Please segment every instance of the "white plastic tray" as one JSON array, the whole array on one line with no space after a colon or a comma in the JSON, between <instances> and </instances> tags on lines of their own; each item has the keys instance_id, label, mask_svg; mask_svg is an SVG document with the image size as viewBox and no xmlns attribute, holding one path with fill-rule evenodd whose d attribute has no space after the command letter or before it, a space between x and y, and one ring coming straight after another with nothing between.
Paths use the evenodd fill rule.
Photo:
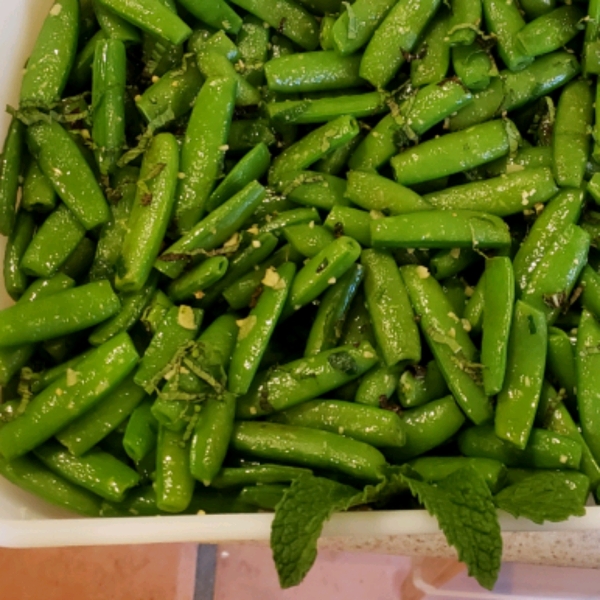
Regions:
<instances>
[{"instance_id":1,"label":"white plastic tray","mask_svg":"<svg viewBox=\"0 0 600 600\"><path fill-rule=\"evenodd\" d=\"M267 514L105 519L79 519L62 510L52 507L0 478L0 547L38 547L143 543L243 541L261 543L268 542L272 516ZM438 530L436 522L423 511L372 512L336 515L325 527L322 545L339 549L358 549L371 552L442 556L452 554ZM559 524L540 527L526 521L503 516L501 520L505 539L505 558L509 560L578 566L600 566L600 507L590 507L585 517ZM0 0L0 54L2 61L0 72L0 106L17 106L22 69L46 14L54 0ZM0 139L4 138L11 117L3 112L0 117ZM0 307L8 306L9 298L2 292L0 299Z\"/></svg>"}]
</instances>

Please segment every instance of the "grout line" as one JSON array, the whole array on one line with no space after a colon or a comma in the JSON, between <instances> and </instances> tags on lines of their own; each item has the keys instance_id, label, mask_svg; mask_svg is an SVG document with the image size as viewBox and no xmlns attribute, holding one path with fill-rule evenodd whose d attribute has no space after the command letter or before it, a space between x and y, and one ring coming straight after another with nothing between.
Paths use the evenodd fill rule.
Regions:
<instances>
[{"instance_id":1,"label":"grout line","mask_svg":"<svg viewBox=\"0 0 600 600\"><path fill-rule=\"evenodd\" d=\"M217 545L199 545L197 555L195 585L194 600L214 600L214 594L216 574L217 556Z\"/></svg>"}]
</instances>

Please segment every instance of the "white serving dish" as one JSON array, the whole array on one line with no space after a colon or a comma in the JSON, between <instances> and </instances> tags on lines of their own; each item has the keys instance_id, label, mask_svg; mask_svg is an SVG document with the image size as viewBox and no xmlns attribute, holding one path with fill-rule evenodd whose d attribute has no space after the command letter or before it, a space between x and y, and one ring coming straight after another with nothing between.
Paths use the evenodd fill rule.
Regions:
<instances>
[{"instance_id":1,"label":"white serving dish","mask_svg":"<svg viewBox=\"0 0 600 600\"><path fill-rule=\"evenodd\" d=\"M211 543L233 541L268 544L272 516L267 514L155 517L149 518L93 519L74 518L69 512L53 507L16 487L0 477L0 547L37 547L182 542ZM435 520L424 511L380 511L336 515L326 526L321 545L330 548L416 555L442 556L452 554L439 531ZM548 564L590 567L600 566L600 507L589 507L585 517L540 527L524 520L516 520L506 515L501 517L505 546L504 559ZM0 74L0 106L17 105L23 66L53 0L1 0L0 5L0 55L3 59ZM0 116L0 136L3 141L10 119L9 115L3 112ZM2 290L0 297L0 307L7 307L11 301Z\"/></svg>"}]
</instances>

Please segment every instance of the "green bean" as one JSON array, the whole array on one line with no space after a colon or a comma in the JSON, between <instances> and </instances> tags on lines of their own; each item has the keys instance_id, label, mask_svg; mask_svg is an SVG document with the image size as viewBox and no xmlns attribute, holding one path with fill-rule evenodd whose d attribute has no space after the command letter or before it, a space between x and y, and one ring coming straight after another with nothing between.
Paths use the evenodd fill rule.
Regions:
<instances>
[{"instance_id":1,"label":"green bean","mask_svg":"<svg viewBox=\"0 0 600 600\"><path fill-rule=\"evenodd\" d=\"M21 346L11 346L4 348L0 348L0 385L5 389L12 377L24 367L33 354L35 346L31 344L26 344ZM61 274L60 274L49 280L44 280L38 279L27 288L19 300L19 304L29 303L52 295L64 290L70 289L76 284L73 280Z\"/></svg>"},{"instance_id":2,"label":"green bean","mask_svg":"<svg viewBox=\"0 0 600 600\"><path fill-rule=\"evenodd\" d=\"M418 330L414 320L409 298L396 264L391 255L385 252L374 250L367 250L362 253L361 261L365 269L365 292L367 305L373 326L377 342L387 366L392 366L402 361L419 362L421 355L421 348Z\"/></svg>"},{"instance_id":3,"label":"green bean","mask_svg":"<svg viewBox=\"0 0 600 600\"><path fill-rule=\"evenodd\" d=\"M293 209L281 212L273 217L266 215L266 221L259 229L259 233L279 233L288 226L306 223L320 223L320 216L317 210L312 208L303 208Z\"/></svg>"},{"instance_id":4,"label":"green bean","mask_svg":"<svg viewBox=\"0 0 600 600\"><path fill-rule=\"evenodd\" d=\"M397 393L400 404L404 408L414 408L428 403L444 396L448 393L448 389L442 373L435 360L431 360L425 367L420 366L410 367L401 375L398 382Z\"/></svg>"},{"instance_id":5,"label":"green bean","mask_svg":"<svg viewBox=\"0 0 600 600\"><path fill-rule=\"evenodd\" d=\"M580 444L582 448L582 457L580 466L580 470L589 477L592 489L596 490L600 481L600 468L589 447L583 437L578 426L573 420L569 412L554 389L546 382L544 382L538 409L538 420L540 420L544 428L567 437Z\"/></svg>"},{"instance_id":6,"label":"green bean","mask_svg":"<svg viewBox=\"0 0 600 600\"><path fill-rule=\"evenodd\" d=\"M21 205L24 210L43 213L49 212L55 208L57 203L56 194L50 182L41 171L38 164L35 160L31 160L27 168L23 185Z\"/></svg>"},{"instance_id":7,"label":"green bean","mask_svg":"<svg viewBox=\"0 0 600 600\"><path fill-rule=\"evenodd\" d=\"M101 174L106 175L113 171L125 145L125 111L126 59L124 43L118 40L102 40L96 45L93 72L92 95L93 116L92 138L97 148L95 152Z\"/></svg>"},{"instance_id":8,"label":"green bean","mask_svg":"<svg viewBox=\"0 0 600 600\"><path fill-rule=\"evenodd\" d=\"M371 237L374 248L455 248L460 247L471 248L502 248L510 245L510 234L506 225L501 219L491 214L467 210L436 210L395 216L373 221L371 225Z\"/></svg>"},{"instance_id":9,"label":"green bean","mask_svg":"<svg viewBox=\"0 0 600 600\"><path fill-rule=\"evenodd\" d=\"M311 474L310 470L301 468L282 465L266 465L231 468L223 468L211 482L211 488L222 489L239 487L251 485L260 485L276 483L287 483L302 475Z\"/></svg>"},{"instance_id":10,"label":"green bean","mask_svg":"<svg viewBox=\"0 0 600 600\"><path fill-rule=\"evenodd\" d=\"M79 18L80 12L78 0L60 0L55 2L46 17L26 66L21 86L20 103L22 107L32 106L48 108L60 98L67 82L68 77L76 55L79 30Z\"/></svg>"},{"instance_id":11,"label":"green bean","mask_svg":"<svg viewBox=\"0 0 600 600\"><path fill-rule=\"evenodd\" d=\"M480 210L490 214L502 217L517 213L532 207L537 204L542 204L549 201L558 192L551 170L546 168L537 168L512 173L508 175L485 180L468 183L425 195L424 199L437 209L448 210Z\"/></svg>"},{"instance_id":12,"label":"green bean","mask_svg":"<svg viewBox=\"0 0 600 600\"><path fill-rule=\"evenodd\" d=\"M85 236L86 231L73 214L65 205L62 204L48 216L33 238L22 257L21 266L23 272L34 277L49 278L53 276L73 252Z\"/></svg>"},{"instance_id":13,"label":"green bean","mask_svg":"<svg viewBox=\"0 0 600 600\"><path fill-rule=\"evenodd\" d=\"M389 367L384 364L380 364L363 376L358 387L354 400L357 404L361 404L378 407L385 404L393 395L397 388L401 369L401 365L396 365Z\"/></svg>"},{"instance_id":14,"label":"green bean","mask_svg":"<svg viewBox=\"0 0 600 600\"><path fill-rule=\"evenodd\" d=\"M181 170L183 177L178 186L174 217L178 230L183 234L193 229L203 215L206 204L219 173L226 145L233 109L236 85L234 80L217 79L212 81L203 87L195 104L186 133L181 156Z\"/></svg>"},{"instance_id":15,"label":"green bean","mask_svg":"<svg viewBox=\"0 0 600 600\"><path fill-rule=\"evenodd\" d=\"M406 437L402 421L397 414L375 407L334 400L313 400L296 407L288 409L273 416L269 420L276 423L322 430L340 434L379 448L394 447L399 447L403 445Z\"/></svg>"},{"instance_id":16,"label":"green bean","mask_svg":"<svg viewBox=\"0 0 600 600\"><path fill-rule=\"evenodd\" d=\"M448 35L451 46L466 46L474 44L476 36L476 29L480 26L482 18L482 6L480 0L454 0L451 7L452 13L449 20Z\"/></svg>"},{"instance_id":17,"label":"green bean","mask_svg":"<svg viewBox=\"0 0 600 600\"><path fill-rule=\"evenodd\" d=\"M558 50L570 42L580 31L579 24L586 13L579 7L565 5L538 17L529 23L519 31L516 37L524 52L529 56L537 56Z\"/></svg>"},{"instance_id":18,"label":"green bean","mask_svg":"<svg viewBox=\"0 0 600 600\"><path fill-rule=\"evenodd\" d=\"M283 232L286 239L296 251L307 258L312 258L317 254L325 247L334 241L334 236L329 230L322 226L310 224L291 225L285 228Z\"/></svg>"},{"instance_id":19,"label":"green bean","mask_svg":"<svg viewBox=\"0 0 600 600\"><path fill-rule=\"evenodd\" d=\"M551 249L557 232L564 232L568 226L577 222L581 213L584 195L580 190L561 190L548 204L532 226L528 235L523 242L513 261L516 282L521 291L525 290L533 274L543 258Z\"/></svg>"},{"instance_id":20,"label":"green bean","mask_svg":"<svg viewBox=\"0 0 600 600\"><path fill-rule=\"evenodd\" d=\"M446 77L450 64L450 14L445 12L440 12L429 24L423 34L415 51L417 58L410 63L410 76L412 85L418 87L442 81Z\"/></svg>"},{"instance_id":21,"label":"green bean","mask_svg":"<svg viewBox=\"0 0 600 600\"><path fill-rule=\"evenodd\" d=\"M72 290L67 290L54 294L52 298L40 298L36 303L24 302L6 309L0 312L0 346L13 346L48 340L79 331L103 321L117 312L121 306L119 300L112 290L108 282L99 282L82 286Z\"/></svg>"},{"instance_id":22,"label":"green bean","mask_svg":"<svg viewBox=\"0 0 600 600\"><path fill-rule=\"evenodd\" d=\"M248 151L260 144L264 144L269 147L277 144L277 139L274 130L267 119L249 119L245 120L237 120L232 122L227 143L230 152L237 152Z\"/></svg>"},{"instance_id":23,"label":"green bean","mask_svg":"<svg viewBox=\"0 0 600 600\"><path fill-rule=\"evenodd\" d=\"M319 27L317 21L304 8L289 0L232 0L232 2L268 24L282 34L306 50L315 50L319 43Z\"/></svg>"},{"instance_id":24,"label":"green bean","mask_svg":"<svg viewBox=\"0 0 600 600\"><path fill-rule=\"evenodd\" d=\"M138 292L124 293L120 295L121 307L120 312L110 319L95 328L91 333L88 339L89 343L93 346L99 346L120 333L131 329L139 319L145 309L150 303L155 292L158 279L153 272L150 276L143 287Z\"/></svg>"},{"instance_id":25,"label":"green bean","mask_svg":"<svg viewBox=\"0 0 600 600\"><path fill-rule=\"evenodd\" d=\"M156 136L145 155L140 174L136 195L129 219L117 265L116 288L124 292L135 292L141 290L150 276L153 264L158 256L175 200L175 192L178 175L178 158L179 150L174 136L165 133Z\"/></svg>"},{"instance_id":26,"label":"green bean","mask_svg":"<svg viewBox=\"0 0 600 600\"><path fill-rule=\"evenodd\" d=\"M288 316L314 300L328 288L336 283L338 279L348 271L360 255L361 249L359 245L353 238L342 236L335 240L307 262L296 276L291 287L284 312L284 317Z\"/></svg>"},{"instance_id":27,"label":"green bean","mask_svg":"<svg viewBox=\"0 0 600 600\"><path fill-rule=\"evenodd\" d=\"M503 121L495 120L475 126L466 130L448 134L436 139L421 143L415 148L407 150L394 157L391 162L398 182L405 185L411 185L464 171L486 163L509 153L509 127Z\"/></svg>"},{"instance_id":28,"label":"green bean","mask_svg":"<svg viewBox=\"0 0 600 600\"><path fill-rule=\"evenodd\" d=\"M427 452L439 446L454 436L460 430L466 419L452 396L448 396L406 411L401 416L406 434L406 443L401 448L385 449L385 455L391 462L400 464Z\"/></svg>"},{"instance_id":29,"label":"green bean","mask_svg":"<svg viewBox=\"0 0 600 600\"><path fill-rule=\"evenodd\" d=\"M133 376L129 375L122 383L96 405L57 434L55 438L75 456L82 456L95 446L108 435L122 425L144 399L146 394L133 380Z\"/></svg>"},{"instance_id":30,"label":"green bean","mask_svg":"<svg viewBox=\"0 0 600 600\"><path fill-rule=\"evenodd\" d=\"M493 79L490 86L475 95L472 102L467 106L459 111L457 115L450 118L449 125L450 130L463 129L521 107L549 94L567 83L579 73L580 67L575 56L565 51L559 51L538 58L531 64L520 71L514 72L507 70L501 72L499 77Z\"/></svg>"},{"instance_id":31,"label":"green bean","mask_svg":"<svg viewBox=\"0 0 600 600\"><path fill-rule=\"evenodd\" d=\"M140 96L135 96L136 106L148 123L165 123L173 121L187 114L192 108L204 82L204 78L198 69L195 57L186 55L180 68L174 69L166 73Z\"/></svg>"},{"instance_id":32,"label":"green bean","mask_svg":"<svg viewBox=\"0 0 600 600\"><path fill-rule=\"evenodd\" d=\"M58 475L75 484L94 493L107 500L118 502L123 501L128 490L136 486L140 479L137 473L108 453L96 450L89 452L83 457L74 457L57 443L50 442L38 448L34 452L35 456L49 469Z\"/></svg>"},{"instance_id":33,"label":"green bean","mask_svg":"<svg viewBox=\"0 0 600 600\"><path fill-rule=\"evenodd\" d=\"M511 443L521 450L526 448L535 417L543 381L547 350L547 330L544 314L522 302L517 300L514 311L514 316L510 331L506 363L506 377L498 398L495 420L495 432L498 437ZM486 273L486 292L493 280L493 272ZM484 340L486 322L484 312ZM484 311L488 312L488 303ZM502 347L497 345L496 351Z\"/></svg>"},{"instance_id":34,"label":"green bean","mask_svg":"<svg viewBox=\"0 0 600 600\"><path fill-rule=\"evenodd\" d=\"M190 471L189 443L183 437L182 433L171 431L163 427L159 427L157 446L157 465L155 487L157 499L156 503L158 508L169 513L178 513L186 510L192 499L195 483Z\"/></svg>"},{"instance_id":35,"label":"green bean","mask_svg":"<svg viewBox=\"0 0 600 600\"><path fill-rule=\"evenodd\" d=\"M438 0L428 0L427 2L413 3L409 0L400 0L391 9L374 33L364 53L360 67L360 75L377 88L384 88L390 81L405 61L405 55L413 50L419 37L432 17L436 12L440 4Z\"/></svg>"},{"instance_id":36,"label":"green bean","mask_svg":"<svg viewBox=\"0 0 600 600\"><path fill-rule=\"evenodd\" d=\"M508 467L522 467L540 469L579 469L582 455L582 448L580 444L566 436L533 427L526 449L521 450L511 443L501 439L496 436L492 425L481 425L466 429L459 435L458 442L461 453L468 457L488 458L500 461Z\"/></svg>"},{"instance_id":37,"label":"green bean","mask_svg":"<svg viewBox=\"0 0 600 600\"><path fill-rule=\"evenodd\" d=\"M310 330L303 356L314 356L323 351L329 350L337 346L342 335L342 329L352 302L364 277L364 268L360 265L353 265L325 294L322 299Z\"/></svg>"},{"instance_id":38,"label":"green bean","mask_svg":"<svg viewBox=\"0 0 600 600\"><path fill-rule=\"evenodd\" d=\"M547 370L569 397L574 398L576 394L577 385L576 378L576 372L574 348L568 335L562 330L554 327L550 327L548 333Z\"/></svg>"},{"instance_id":39,"label":"green bean","mask_svg":"<svg viewBox=\"0 0 600 600\"><path fill-rule=\"evenodd\" d=\"M367 444L331 432L273 423L255 422L239 422L235 426L231 444L235 450L252 456L315 468L320 468L342 473L361 480L376 481L381 475L381 470L385 464L385 458L378 450Z\"/></svg>"},{"instance_id":40,"label":"green bean","mask_svg":"<svg viewBox=\"0 0 600 600\"><path fill-rule=\"evenodd\" d=\"M36 159L44 175L49 179L60 198L88 231L108 221L110 216L109 208L92 171L72 138L58 123L39 121L27 129L27 139L30 150Z\"/></svg>"},{"instance_id":41,"label":"green bean","mask_svg":"<svg viewBox=\"0 0 600 600\"><path fill-rule=\"evenodd\" d=\"M373 216L365 211L337 205L332 208L324 224L329 229L336 235L345 235L349 236L365 247L371 246L371 231L370 229Z\"/></svg>"},{"instance_id":42,"label":"green bean","mask_svg":"<svg viewBox=\"0 0 600 600\"><path fill-rule=\"evenodd\" d=\"M247 393L251 385L286 302L296 271L296 266L292 263L286 263L276 270L268 270L263 280L264 288L255 306L246 319L238 322L239 331L231 362L228 379L228 388L231 393L238 395L242 395Z\"/></svg>"},{"instance_id":43,"label":"green bean","mask_svg":"<svg viewBox=\"0 0 600 600\"><path fill-rule=\"evenodd\" d=\"M477 352L465 328L453 311L438 282L431 276L426 268L421 266L405 266L400 269L415 312L420 319L419 324L427 342L443 374L448 386L466 415L477 424L491 420L493 413L489 400L480 384L481 375L475 362Z\"/></svg>"},{"instance_id":44,"label":"green bean","mask_svg":"<svg viewBox=\"0 0 600 600\"><path fill-rule=\"evenodd\" d=\"M270 165L271 157L267 146L263 143L259 143L240 160L212 193L206 203L206 210L210 213L243 189L247 185L253 181L260 180L267 171Z\"/></svg>"},{"instance_id":45,"label":"green bean","mask_svg":"<svg viewBox=\"0 0 600 600\"><path fill-rule=\"evenodd\" d=\"M561 94L556 112L556 120L554 124L552 141L555 179L558 185L568 187L580 187L582 183L590 148L590 133L593 117L593 97L590 86L585 80L579 80L566 86Z\"/></svg>"},{"instance_id":46,"label":"green bean","mask_svg":"<svg viewBox=\"0 0 600 600\"><path fill-rule=\"evenodd\" d=\"M23 124L15 118L11 122L0 159L0 235L9 236L13 229L16 217L17 199L22 163L24 128Z\"/></svg>"},{"instance_id":47,"label":"green bean","mask_svg":"<svg viewBox=\"0 0 600 600\"><path fill-rule=\"evenodd\" d=\"M476 42L469 45L463 45L457 46L452 49L452 62L454 70L465 86L470 90L476 92L480 91L488 87L492 78L499 74L491 56ZM470 29L465 31L473 33Z\"/></svg>"},{"instance_id":48,"label":"green bean","mask_svg":"<svg viewBox=\"0 0 600 600\"><path fill-rule=\"evenodd\" d=\"M310 100L286 100L282 102L269 103L267 109L270 120L283 123L302 124L323 123L344 115L360 118L376 115L387 111L386 98L382 92L370 92L370 93L330 98L325 98Z\"/></svg>"},{"instance_id":49,"label":"green bean","mask_svg":"<svg viewBox=\"0 0 600 600\"><path fill-rule=\"evenodd\" d=\"M208 25L215 28L224 30L234 34L238 33L242 25L242 20L232 8L223 0L180 0L181 5L192 15Z\"/></svg>"},{"instance_id":50,"label":"green bean","mask_svg":"<svg viewBox=\"0 0 600 600\"><path fill-rule=\"evenodd\" d=\"M119 40L127 44L139 44L141 40L140 30L128 21L123 19L110 9L102 5L98 1L94 0L94 11L98 22L106 38Z\"/></svg>"},{"instance_id":51,"label":"green bean","mask_svg":"<svg viewBox=\"0 0 600 600\"><path fill-rule=\"evenodd\" d=\"M519 46L517 35L526 25L524 20L516 5L506 0L502 2L494 2L490 0L482 0L484 16L488 29L496 36L498 45L498 52L505 65L512 71L520 70L532 63L534 58Z\"/></svg>"},{"instance_id":52,"label":"green bean","mask_svg":"<svg viewBox=\"0 0 600 600\"><path fill-rule=\"evenodd\" d=\"M564 305L568 304L570 295L587 260L590 243L589 234L579 227L572 225L567 225L564 230L555 234L546 254L542 257L521 295L521 299L544 313L549 323L553 323Z\"/></svg>"},{"instance_id":53,"label":"green bean","mask_svg":"<svg viewBox=\"0 0 600 600\"><path fill-rule=\"evenodd\" d=\"M546 328L539 332L533 331L538 315L538 311L530 311L524 304L518 304L514 316L522 321L514 324L511 329L515 296L515 285L513 268L510 259L506 257L497 257L486 260L484 298L483 333L481 353L481 361L484 366L483 375L484 388L487 395L492 396L498 394L503 388L507 368L514 370L508 373L508 380L501 396L506 404L515 395L515 399L520 395L539 394L539 387L535 387L537 374L533 368L538 366L541 355L540 347ZM519 384L522 373L519 369L519 359L531 369L531 373L527 372L533 380L533 390L513 390ZM518 344L523 344L524 354L521 356ZM507 367L507 352L511 357L511 361ZM532 331L524 329L530 322Z\"/></svg>"},{"instance_id":54,"label":"green bean","mask_svg":"<svg viewBox=\"0 0 600 600\"><path fill-rule=\"evenodd\" d=\"M276 265L270 263L262 268L258 265L270 257L278 244L278 239L274 234L267 233L258 235L248 246L238 251L230 260L228 271L222 279L209 290L201 301L201 307L210 307L215 300L233 285L243 283L245 275L257 278L257 285L251 289L250 296L263 278L268 266L280 266L285 260ZM253 269L259 266L258 272ZM237 308L249 305L247 303Z\"/></svg>"},{"instance_id":55,"label":"green bean","mask_svg":"<svg viewBox=\"0 0 600 600\"><path fill-rule=\"evenodd\" d=\"M11 298L16 301L20 298L25 291L28 285L28 278L26 272L24 272L20 265L22 259L33 238L35 229L35 224L32 215L22 210L17 215L16 221L7 241L4 257L3 268L4 284L7 292Z\"/></svg>"},{"instance_id":56,"label":"green bean","mask_svg":"<svg viewBox=\"0 0 600 600\"><path fill-rule=\"evenodd\" d=\"M156 0L96 0L99 5L110 10L128 22L148 33L164 39L176 45L182 43L191 35L192 31L179 17L163 4Z\"/></svg>"},{"instance_id":57,"label":"green bean","mask_svg":"<svg viewBox=\"0 0 600 600\"><path fill-rule=\"evenodd\" d=\"M193 340L197 333L203 317L203 311L190 308L189 306L183 305L170 308L154 335L150 344L143 356L134 378L135 383L144 388L147 393L152 393L169 369L170 364L176 353L184 344Z\"/></svg>"},{"instance_id":58,"label":"green bean","mask_svg":"<svg viewBox=\"0 0 600 600\"><path fill-rule=\"evenodd\" d=\"M372 173L357 171L350 171L347 176L348 185L346 191L346 197L359 207L369 211L374 210L379 211L386 215L395 215L433 209L420 196L408 188L391 180Z\"/></svg>"},{"instance_id":59,"label":"green bean","mask_svg":"<svg viewBox=\"0 0 600 600\"><path fill-rule=\"evenodd\" d=\"M31 400L25 412L16 420L4 426L0 431L0 454L9 460L21 456L47 440L95 405L121 383L134 367L139 357L130 339L125 333L103 345L77 365L77 371L66 373Z\"/></svg>"},{"instance_id":60,"label":"green bean","mask_svg":"<svg viewBox=\"0 0 600 600\"><path fill-rule=\"evenodd\" d=\"M262 373L255 378L249 392L238 399L237 418L253 418L286 409L323 395L357 378L371 368L377 361L376 353L368 342L363 342L358 347L342 346L322 352L315 356L303 358Z\"/></svg>"},{"instance_id":61,"label":"green bean","mask_svg":"<svg viewBox=\"0 0 600 600\"><path fill-rule=\"evenodd\" d=\"M361 171L377 170L386 164L398 152L397 137L406 137L406 128L410 129L412 137L422 135L432 127L472 101L472 94L461 84L451 79L438 83L423 87L401 104L398 109L398 115L392 114L386 116L377 124L356 150L349 161L350 169Z\"/></svg>"},{"instance_id":62,"label":"green bean","mask_svg":"<svg viewBox=\"0 0 600 600\"><path fill-rule=\"evenodd\" d=\"M128 421L123 440L123 447L129 457L136 462L142 461L156 446L158 430L158 424L151 411L152 401L147 397L132 413Z\"/></svg>"},{"instance_id":63,"label":"green bean","mask_svg":"<svg viewBox=\"0 0 600 600\"><path fill-rule=\"evenodd\" d=\"M52 504L71 510L82 515L97 517L100 513L101 499L97 496L68 481L62 477L51 472L35 458L30 456L24 456L10 461L0 458L0 474L12 483Z\"/></svg>"},{"instance_id":64,"label":"green bean","mask_svg":"<svg viewBox=\"0 0 600 600\"><path fill-rule=\"evenodd\" d=\"M283 56L272 60L266 63L265 72L269 89L275 92L294 93L342 90L361 86L364 82L359 75L360 57L353 56L343 57L332 51L319 51Z\"/></svg>"},{"instance_id":65,"label":"green bean","mask_svg":"<svg viewBox=\"0 0 600 600\"><path fill-rule=\"evenodd\" d=\"M504 487L507 476L507 468L500 462L492 459L482 458L454 457L421 457L410 462L409 465L414 470L426 481L431 482L436 482L461 469L468 468L477 471L484 479L488 485L492 493L494 494Z\"/></svg>"}]
</instances>

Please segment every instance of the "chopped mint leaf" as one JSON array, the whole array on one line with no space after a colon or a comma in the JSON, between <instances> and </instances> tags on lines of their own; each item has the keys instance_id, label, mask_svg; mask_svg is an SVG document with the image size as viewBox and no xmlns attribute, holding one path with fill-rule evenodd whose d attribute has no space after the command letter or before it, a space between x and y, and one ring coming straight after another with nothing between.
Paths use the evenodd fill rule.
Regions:
<instances>
[{"instance_id":1,"label":"chopped mint leaf","mask_svg":"<svg viewBox=\"0 0 600 600\"><path fill-rule=\"evenodd\" d=\"M436 484L430 484L408 476L406 480L412 492L437 520L449 543L456 548L460 560L466 564L470 575L476 578L480 585L488 589L492 589L497 579L501 564L502 548L502 541L498 519L491 493L484 479L474 469L466 468L455 472Z\"/></svg>"},{"instance_id":2,"label":"chopped mint leaf","mask_svg":"<svg viewBox=\"0 0 600 600\"><path fill-rule=\"evenodd\" d=\"M558 522L565 520L572 516L583 516L585 512L585 504L589 491L589 479L581 473L570 471L549 471L535 473L521 481L502 490L493 498L497 507L516 517L523 516L540 525L545 521Z\"/></svg>"}]
</instances>

